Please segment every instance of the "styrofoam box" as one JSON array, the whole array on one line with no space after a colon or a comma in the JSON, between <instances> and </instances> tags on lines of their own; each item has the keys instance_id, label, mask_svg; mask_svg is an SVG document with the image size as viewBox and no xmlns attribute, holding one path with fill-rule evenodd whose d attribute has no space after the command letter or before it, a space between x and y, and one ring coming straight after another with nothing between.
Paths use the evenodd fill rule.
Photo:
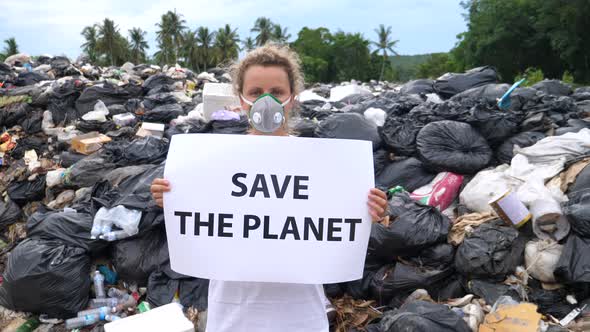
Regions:
<instances>
[{"instance_id":1,"label":"styrofoam box","mask_svg":"<svg viewBox=\"0 0 590 332\"><path fill-rule=\"evenodd\" d=\"M203 91L203 114L206 120L209 121L213 112L222 110L228 107L232 107L241 106L238 97L233 94L232 85L225 83L205 83Z\"/></svg>"},{"instance_id":2,"label":"styrofoam box","mask_svg":"<svg viewBox=\"0 0 590 332\"><path fill-rule=\"evenodd\" d=\"M105 324L105 332L128 332L132 331L151 332L195 332L194 325L183 315L182 308L178 303L172 303L151 310L143 313L131 316Z\"/></svg>"},{"instance_id":3,"label":"styrofoam box","mask_svg":"<svg viewBox=\"0 0 590 332\"><path fill-rule=\"evenodd\" d=\"M350 85L338 86L331 88L329 102L337 102L350 95L357 94L372 94L369 90L365 88L355 84L348 84Z\"/></svg>"}]
</instances>

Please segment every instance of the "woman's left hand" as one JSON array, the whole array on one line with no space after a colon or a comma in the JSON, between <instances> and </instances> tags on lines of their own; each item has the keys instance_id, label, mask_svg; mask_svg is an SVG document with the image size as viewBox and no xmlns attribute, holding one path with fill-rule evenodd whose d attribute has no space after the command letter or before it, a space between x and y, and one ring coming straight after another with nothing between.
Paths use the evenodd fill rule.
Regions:
<instances>
[{"instance_id":1,"label":"woman's left hand","mask_svg":"<svg viewBox=\"0 0 590 332\"><path fill-rule=\"evenodd\" d=\"M369 198L368 203L370 215L372 216L372 221L375 222L381 221L386 215L388 202L386 193L376 188L370 190L368 197Z\"/></svg>"}]
</instances>

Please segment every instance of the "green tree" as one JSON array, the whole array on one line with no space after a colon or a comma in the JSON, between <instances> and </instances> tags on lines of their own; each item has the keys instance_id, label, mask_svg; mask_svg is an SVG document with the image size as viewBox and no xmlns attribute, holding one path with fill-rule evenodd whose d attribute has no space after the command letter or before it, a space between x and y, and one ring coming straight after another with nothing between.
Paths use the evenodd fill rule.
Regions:
<instances>
[{"instance_id":1,"label":"green tree","mask_svg":"<svg viewBox=\"0 0 590 332\"><path fill-rule=\"evenodd\" d=\"M329 72L329 64L331 57L332 36L327 28L310 29L305 27L299 31L297 39L293 42L292 47L300 56L303 70L306 82L326 82L330 81Z\"/></svg>"},{"instance_id":2,"label":"green tree","mask_svg":"<svg viewBox=\"0 0 590 332\"><path fill-rule=\"evenodd\" d=\"M258 34L255 38L257 46L262 46L273 38L273 29L274 25L270 19L265 17L259 17L255 22L254 26L251 30L251 32L255 32Z\"/></svg>"},{"instance_id":3,"label":"green tree","mask_svg":"<svg viewBox=\"0 0 590 332\"><path fill-rule=\"evenodd\" d=\"M14 37L12 37L5 40L3 41L6 45L2 54L6 57L17 54L19 53L18 46L18 45Z\"/></svg>"},{"instance_id":4,"label":"green tree","mask_svg":"<svg viewBox=\"0 0 590 332\"><path fill-rule=\"evenodd\" d=\"M180 54L184 60L184 66L194 70L200 71L199 64L199 50L197 36L195 32L188 30L183 35L182 39L183 43Z\"/></svg>"},{"instance_id":5,"label":"green tree","mask_svg":"<svg viewBox=\"0 0 590 332\"><path fill-rule=\"evenodd\" d=\"M175 9L174 11L169 11L161 16L161 21L155 25L160 29L156 33L159 49L159 51L156 56L162 60L162 63L171 64L176 64L182 45L182 40L183 34L186 28L185 23L187 22L182 18L182 14L178 14Z\"/></svg>"},{"instance_id":6,"label":"green tree","mask_svg":"<svg viewBox=\"0 0 590 332\"><path fill-rule=\"evenodd\" d=\"M286 44L291 37L291 34L288 33L288 28L284 28L279 24L274 24L273 29L272 40L280 44Z\"/></svg>"},{"instance_id":7,"label":"green tree","mask_svg":"<svg viewBox=\"0 0 590 332\"><path fill-rule=\"evenodd\" d=\"M198 44L199 50L199 56L200 62L203 66L203 70L206 70L209 65L210 67L211 61L211 49L212 49L215 37L215 32L209 30L207 27L202 26L197 29L197 34L196 39Z\"/></svg>"},{"instance_id":8,"label":"green tree","mask_svg":"<svg viewBox=\"0 0 590 332\"><path fill-rule=\"evenodd\" d=\"M430 78L435 79L448 72L453 72L458 71L452 57L450 53L435 53L430 55L427 61L417 66L416 78Z\"/></svg>"},{"instance_id":9,"label":"green tree","mask_svg":"<svg viewBox=\"0 0 590 332\"><path fill-rule=\"evenodd\" d=\"M252 50L256 47L254 39L250 38L252 37L248 37L242 41L242 48L246 51L248 52Z\"/></svg>"},{"instance_id":10,"label":"green tree","mask_svg":"<svg viewBox=\"0 0 590 332\"><path fill-rule=\"evenodd\" d=\"M364 38L361 33L349 33L339 32L333 35L333 43L331 46L330 76L331 81L345 81L355 79L365 81L369 79L370 60L369 41Z\"/></svg>"},{"instance_id":11,"label":"green tree","mask_svg":"<svg viewBox=\"0 0 590 332\"><path fill-rule=\"evenodd\" d=\"M224 27L219 29L216 35L215 44L218 54L218 63L223 63L229 60L234 59L238 57L239 47L239 36L237 33L237 29L232 29L230 25L226 24Z\"/></svg>"},{"instance_id":12,"label":"green tree","mask_svg":"<svg viewBox=\"0 0 590 332\"><path fill-rule=\"evenodd\" d=\"M146 49L150 48L145 38L147 33L140 28L133 28L129 30L131 60L136 64L138 64L146 61Z\"/></svg>"},{"instance_id":13,"label":"green tree","mask_svg":"<svg viewBox=\"0 0 590 332\"><path fill-rule=\"evenodd\" d=\"M388 51L395 55L399 55L394 49L399 41L400 40L392 40L392 30L390 26L386 27L382 24L380 24L378 29L374 29L377 35L377 41L372 43L376 48L376 52L382 52L383 59L382 62L381 72L379 76L379 80L381 81L383 77L385 66L389 61Z\"/></svg>"},{"instance_id":14,"label":"green tree","mask_svg":"<svg viewBox=\"0 0 590 332\"><path fill-rule=\"evenodd\" d=\"M84 52L88 57L91 63L96 63L98 59L98 52L97 48L98 42L98 34L96 25L94 25L85 27L80 34L84 37L85 41L82 45L82 48Z\"/></svg>"},{"instance_id":15,"label":"green tree","mask_svg":"<svg viewBox=\"0 0 590 332\"><path fill-rule=\"evenodd\" d=\"M108 65L116 65L121 64L128 58L128 43L126 39L122 37L117 26L114 21L107 18L105 18L102 24L98 25L98 32L97 49L101 54L105 54Z\"/></svg>"}]
</instances>

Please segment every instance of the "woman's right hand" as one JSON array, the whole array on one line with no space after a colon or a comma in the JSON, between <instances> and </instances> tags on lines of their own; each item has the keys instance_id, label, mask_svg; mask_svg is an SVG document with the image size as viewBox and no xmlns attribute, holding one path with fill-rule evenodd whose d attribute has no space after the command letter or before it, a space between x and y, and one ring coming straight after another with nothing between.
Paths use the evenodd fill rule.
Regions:
<instances>
[{"instance_id":1,"label":"woman's right hand","mask_svg":"<svg viewBox=\"0 0 590 332\"><path fill-rule=\"evenodd\" d=\"M170 185L168 181L164 179L160 178L157 178L153 180L150 190L152 194L152 196L158 206L163 208L163 193L165 192L169 192L170 190Z\"/></svg>"}]
</instances>

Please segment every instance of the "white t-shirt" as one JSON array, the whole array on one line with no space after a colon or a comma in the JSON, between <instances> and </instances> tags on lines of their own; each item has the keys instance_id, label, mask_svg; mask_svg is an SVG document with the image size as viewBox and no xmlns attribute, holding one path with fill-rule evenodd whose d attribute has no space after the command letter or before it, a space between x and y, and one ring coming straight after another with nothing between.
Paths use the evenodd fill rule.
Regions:
<instances>
[{"instance_id":1,"label":"white t-shirt","mask_svg":"<svg viewBox=\"0 0 590 332\"><path fill-rule=\"evenodd\" d=\"M329 332L329 326L326 313L326 298L322 285L275 283L245 282L219 281L211 280L209 287L207 322L206 332Z\"/></svg>"}]
</instances>

